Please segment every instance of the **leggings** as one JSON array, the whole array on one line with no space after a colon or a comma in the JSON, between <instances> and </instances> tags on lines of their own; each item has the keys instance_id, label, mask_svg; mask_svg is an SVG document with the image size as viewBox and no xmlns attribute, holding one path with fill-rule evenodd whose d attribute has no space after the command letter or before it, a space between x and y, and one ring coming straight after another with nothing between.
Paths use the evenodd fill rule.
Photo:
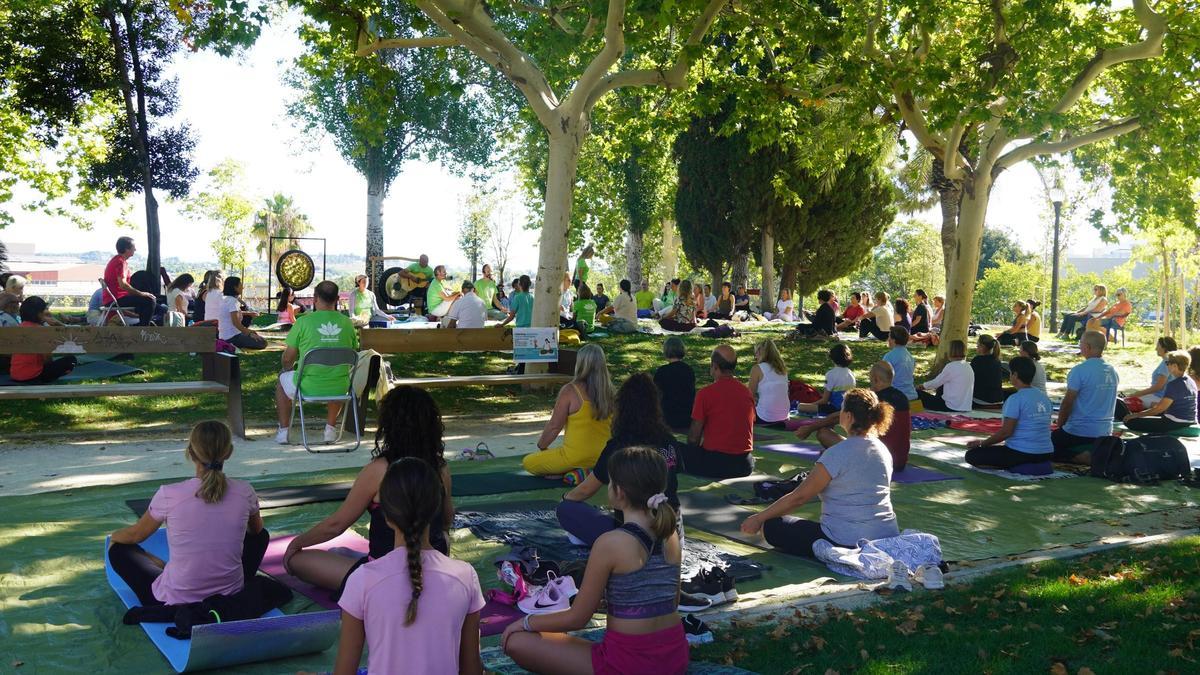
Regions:
<instances>
[{"instance_id":1,"label":"leggings","mask_svg":"<svg viewBox=\"0 0 1200 675\"><path fill-rule=\"evenodd\" d=\"M829 541L837 546L845 546L831 540L825 533L818 522L791 516L784 516L767 520L763 525L763 534L766 541L779 551L789 554L813 558L813 544L822 539Z\"/></svg>"},{"instance_id":2,"label":"leggings","mask_svg":"<svg viewBox=\"0 0 1200 675\"><path fill-rule=\"evenodd\" d=\"M1039 337L1028 334L1027 332L1013 333L1003 332L997 338L999 344L1007 346L1018 346L1024 341L1031 341L1035 343L1039 341Z\"/></svg>"},{"instance_id":3,"label":"leggings","mask_svg":"<svg viewBox=\"0 0 1200 675\"><path fill-rule=\"evenodd\" d=\"M672 318L667 318L659 321L659 325L663 330L677 332L689 332L696 327L696 323L685 323L677 321Z\"/></svg>"},{"instance_id":4,"label":"leggings","mask_svg":"<svg viewBox=\"0 0 1200 675\"><path fill-rule=\"evenodd\" d=\"M619 527L620 523L615 518L585 502L575 501L564 499L557 505L556 514L559 522L565 531L582 541L588 546L592 546L597 539L604 534Z\"/></svg>"},{"instance_id":5,"label":"leggings","mask_svg":"<svg viewBox=\"0 0 1200 675\"><path fill-rule=\"evenodd\" d=\"M918 396L925 410L930 411L934 411L953 412L946 403L943 397L940 389L936 393L921 389L917 389Z\"/></svg>"},{"instance_id":6,"label":"leggings","mask_svg":"<svg viewBox=\"0 0 1200 675\"><path fill-rule=\"evenodd\" d=\"M1192 426L1193 422L1181 422L1167 418L1164 416L1149 416L1136 418L1124 423L1127 428L1133 431L1149 433L1164 433L1187 428Z\"/></svg>"},{"instance_id":7,"label":"leggings","mask_svg":"<svg viewBox=\"0 0 1200 675\"><path fill-rule=\"evenodd\" d=\"M241 349L252 350L259 350L266 348L266 340L261 335L253 334L247 334L239 332L227 341Z\"/></svg>"},{"instance_id":8,"label":"leggings","mask_svg":"<svg viewBox=\"0 0 1200 675\"><path fill-rule=\"evenodd\" d=\"M1051 431L1051 440L1054 447L1053 461L1068 463L1074 463L1075 456L1082 454L1089 455L1096 441L1096 437L1083 437L1072 434L1060 427Z\"/></svg>"},{"instance_id":9,"label":"leggings","mask_svg":"<svg viewBox=\"0 0 1200 675\"><path fill-rule=\"evenodd\" d=\"M135 310L139 318L138 326L149 326L156 307L156 301L139 295L127 294L117 300L118 306L131 308Z\"/></svg>"},{"instance_id":10,"label":"leggings","mask_svg":"<svg viewBox=\"0 0 1200 675\"><path fill-rule=\"evenodd\" d=\"M879 328L876 318L872 316L861 319L859 323L859 337L866 337L870 335L880 340L888 340L888 333Z\"/></svg>"},{"instance_id":11,"label":"leggings","mask_svg":"<svg viewBox=\"0 0 1200 675\"><path fill-rule=\"evenodd\" d=\"M706 450L705 448L688 444L677 445L683 472L691 475L719 479L736 478L748 476L753 472L755 463L753 455L749 452L737 455L715 451Z\"/></svg>"},{"instance_id":12,"label":"leggings","mask_svg":"<svg viewBox=\"0 0 1200 675\"><path fill-rule=\"evenodd\" d=\"M561 475L578 468L589 470L595 465L599 455L586 452L570 451L564 446L557 446L525 455L522 460L523 468L530 474L540 476L550 476Z\"/></svg>"},{"instance_id":13,"label":"leggings","mask_svg":"<svg viewBox=\"0 0 1200 675\"><path fill-rule=\"evenodd\" d=\"M113 569L136 594L142 606L159 605L164 604L153 595L152 584L163 573L163 568L158 566L156 560L139 545L113 543L110 548L108 554ZM244 581L248 581L255 576L265 554L269 541L269 532L265 528L256 534L246 533L243 543L242 562Z\"/></svg>"},{"instance_id":14,"label":"leggings","mask_svg":"<svg viewBox=\"0 0 1200 675\"><path fill-rule=\"evenodd\" d=\"M1064 313L1060 331L1060 334L1069 337L1075 335L1076 332L1081 332L1090 317L1081 317L1077 316L1073 313Z\"/></svg>"},{"instance_id":15,"label":"leggings","mask_svg":"<svg viewBox=\"0 0 1200 675\"><path fill-rule=\"evenodd\" d=\"M44 363L42 372L36 377L30 380L26 380L22 381L14 380L15 382L31 384L51 383L63 376L73 371L77 364L77 360L75 356L68 355Z\"/></svg>"},{"instance_id":16,"label":"leggings","mask_svg":"<svg viewBox=\"0 0 1200 675\"><path fill-rule=\"evenodd\" d=\"M1003 445L993 445L968 449L965 458L971 466L1007 469L1020 465L1050 461L1053 454L1046 453L1038 454L1030 454L1015 450Z\"/></svg>"}]
</instances>

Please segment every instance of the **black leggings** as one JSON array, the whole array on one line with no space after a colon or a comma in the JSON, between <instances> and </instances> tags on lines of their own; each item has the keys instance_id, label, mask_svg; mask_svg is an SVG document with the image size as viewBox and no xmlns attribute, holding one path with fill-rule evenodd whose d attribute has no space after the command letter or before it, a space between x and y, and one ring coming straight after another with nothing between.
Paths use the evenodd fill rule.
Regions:
<instances>
[{"instance_id":1,"label":"black leggings","mask_svg":"<svg viewBox=\"0 0 1200 675\"><path fill-rule=\"evenodd\" d=\"M1060 329L1060 334L1066 336L1073 336L1077 332L1082 332L1089 317L1080 317L1072 313L1064 313Z\"/></svg>"},{"instance_id":2,"label":"black leggings","mask_svg":"<svg viewBox=\"0 0 1200 675\"><path fill-rule=\"evenodd\" d=\"M946 403L939 388L936 393L921 389L917 389L918 396L925 410L930 411L955 412L962 412L960 411L952 411Z\"/></svg>"},{"instance_id":3,"label":"black leggings","mask_svg":"<svg viewBox=\"0 0 1200 675\"><path fill-rule=\"evenodd\" d=\"M991 468L1008 469L1020 465L1050 461L1052 457L1051 453L1039 454L1030 454L1015 450L1003 445L992 445L983 447L969 448L964 459L973 466Z\"/></svg>"},{"instance_id":4,"label":"black leggings","mask_svg":"<svg viewBox=\"0 0 1200 675\"><path fill-rule=\"evenodd\" d=\"M879 328L875 317L869 316L860 320L859 325L859 337L866 337L870 335L880 340L888 340L888 332L883 331Z\"/></svg>"},{"instance_id":5,"label":"black leggings","mask_svg":"<svg viewBox=\"0 0 1200 675\"><path fill-rule=\"evenodd\" d=\"M697 327L695 323L685 323L677 321L673 318L667 318L659 320L659 325L663 330L675 332L689 332Z\"/></svg>"},{"instance_id":6,"label":"black leggings","mask_svg":"<svg viewBox=\"0 0 1200 675\"><path fill-rule=\"evenodd\" d=\"M763 535L767 542L780 552L811 558L815 557L812 548L814 543L823 539L832 543L836 546L842 546L825 535L819 523L813 521L791 516L784 516L767 520L763 525Z\"/></svg>"},{"instance_id":7,"label":"black leggings","mask_svg":"<svg viewBox=\"0 0 1200 675\"><path fill-rule=\"evenodd\" d=\"M136 594L142 606L158 605L164 604L153 595L152 584L163 573L163 568L158 565L156 560L139 545L113 543L108 553L112 568ZM244 580L248 581L255 576L264 557L269 541L269 532L265 528L256 534L246 533L243 543L242 562Z\"/></svg>"},{"instance_id":8,"label":"black leggings","mask_svg":"<svg viewBox=\"0 0 1200 675\"><path fill-rule=\"evenodd\" d=\"M1007 346L1019 346L1022 342L1027 341L1038 342L1040 337L1031 335L1025 332L1015 333L1003 332L997 338L999 344Z\"/></svg>"},{"instance_id":9,"label":"black leggings","mask_svg":"<svg viewBox=\"0 0 1200 675\"><path fill-rule=\"evenodd\" d=\"M248 334L239 332L227 341L241 349L250 350L259 350L266 348L266 340L262 336L255 334Z\"/></svg>"},{"instance_id":10,"label":"black leggings","mask_svg":"<svg viewBox=\"0 0 1200 675\"><path fill-rule=\"evenodd\" d=\"M157 304L156 300L144 297L140 295L128 294L118 299L117 304L121 307L133 308L139 316L139 326L149 326Z\"/></svg>"},{"instance_id":11,"label":"black leggings","mask_svg":"<svg viewBox=\"0 0 1200 675\"><path fill-rule=\"evenodd\" d=\"M21 381L15 380L16 382L28 384L39 384L50 383L73 371L77 364L77 357L68 355L44 363L42 373L34 379Z\"/></svg>"},{"instance_id":12,"label":"black leggings","mask_svg":"<svg viewBox=\"0 0 1200 675\"><path fill-rule=\"evenodd\" d=\"M1163 416L1149 416L1136 418L1124 423L1127 428L1133 431L1149 433L1165 433L1190 427L1194 424L1190 422L1181 422L1170 419Z\"/></svg>"},{"instance_id":13,"label":"black leggings","mask_svg":"<svg viewBox=\"0 0 1200 675\"><path fill-rule=\"evenodd\" d=\"M691 475L719 479L736 478L748 476L754 471L755 462L752 453L737 455L707 450L702 447L688 444L683 444L678 447L683 472Z\"/></svg>"},{"instance_id":14,"label":"black leggings","mask_svg":"<svg viewBox=\"0 0 1200 675\"><path fill-rule=\"evenodd\" d=\"M1096 441L1096 437L1083 437L1072 434L1060 427L1055 429L1051 432L1051 440L1054 447L1053 462L1075 463L1074 459L1077 455L1085 453L1089 455Z\"/></svg>"}]
</instances>

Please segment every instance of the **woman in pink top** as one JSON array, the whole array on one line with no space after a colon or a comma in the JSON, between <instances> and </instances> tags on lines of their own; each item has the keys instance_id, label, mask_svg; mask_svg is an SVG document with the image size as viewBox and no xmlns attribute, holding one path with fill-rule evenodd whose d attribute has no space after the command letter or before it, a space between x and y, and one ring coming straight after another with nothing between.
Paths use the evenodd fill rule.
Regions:
<instances>
[{"instance_id":1,"label":"woman in pink top","mask_svg":"<svg viewBox=\"0 0 1200 675\"><path fill-rule=\"evenodd\" d=\"M339 602L342 612L342 627L334 675L354 675L358 670L364 644L368 647L368 672L438 674L483 673L480 651L479 613L485 604L476 572L470 564L451 559L431 546L430 529L441 527L442 482L437 471L427 461L405 456L389 466L379 486L381 508L394 535L394 549L380 558L367 562L350 574Z\"/></svg>"},{"instance_id":2,"label":"woman in pink top","mask_svg":"<svg viewBox=\"0 0 1200 675\"><path fill-rule=\"evenodd\" d=\"M160 486L144 515L135 524L112 533L109 559L113 568L137 595L143 606L162 604L174 605L198 602L212 595L231 595L242 590L247 580L255 576L266 550L269 537L260 516L257 495L248 482L226 478L222 467L233 452L231 432L223 422L207 421L195 425L190 436L185 456L196 466L196 477L177 483ZM163 524L167 525L169 561L165 563L138 546Z\"/></svg>"}]
</instances>

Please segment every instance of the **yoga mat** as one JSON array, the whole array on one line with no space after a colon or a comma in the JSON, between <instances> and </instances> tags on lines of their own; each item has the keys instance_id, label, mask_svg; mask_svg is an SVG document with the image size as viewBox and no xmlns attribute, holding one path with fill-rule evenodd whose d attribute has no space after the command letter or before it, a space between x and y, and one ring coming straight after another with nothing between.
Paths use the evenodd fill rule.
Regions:
<instances>
[{"instance_id":1,"label":"yoga mat","mask_svg":"<svg viewBox=\"0 0 1200 675\"><path fill-rule=\"evenodd\" d=\"M528 671L515 664L499 647L484 649L481 654L485 671L501 675L527 675ZM687 675L756 675L752 672L732 666L703 662L692 661L686 671ZM599 642L603 639L604 629L594 629L574 634L592 642Z\"/></svg>"},{"instance_id":2,"label":"yoga mat","mask_svg":"<svg viewBox=\"0 0 1200 675\"><path fill-rule=\"evenodd\" d=\"M778 443L757 447L757 451L769 452L811 461L815 461L820 456L821 450L821 445L814 443L792 442L794 443Z\"/></svg>"},{"instance_id":3,"label":"yoga mat","mask_svg":"<svg viewBox=\"0 0 1200 675\"><path fill-rule=\"evenodd\" d=\"M452 497L463 497L500 494L562 487L561 482L530 475L521 470L514 470L492 473L464 473L452 476ZM314 503L339 501L344 500L352 485L352 481L312 485L275 487L256 490L261 510L265 510ZM126 500L126 505L139 517L148 507L150 499Z\"/></svg>"},{"instance_id":4,"label":"yoga mat","mask_svg":"<svg viewBox=\"0 0 1200 675\"><path fill-rule=\"evenodd\" d=\"M106 360L99 360L80 363L72 372L56 380L53 384L78 382L86 380L109 379L134 374L145 374L144 370L124 364ZM22 386L17 383L7 374L1 374L0 379L0 386Z\"/></svg>"},{"instance_id":5,"label":"yoga mat","mask_svg":"<svg viewBox=\"0 0 1200 675\"><path fill-rule=\"evenodd\" d=\"M194 626L191 640L176 639L167 635L166 630L173 623L143 623L139 625L177 673L226 667L325 651L337 641L340 630L340 621L338 612L320 612L286 616L277 608L257 619ZM110 585L127 608L141 605L133 591L112 568L107 553L109 541L105 541L105 572ZM161 528L140 545L148 552L165 561L169 558L166 530Z\"/></svg>"},{"instance_id":6,"label":"yoga mat","mask_svg":"<svg viewBox=\"0 0 1200 675\"><path fill-rule=\"evenodd\" d=\"M260 569L293 590L307 597L323 608L337 610L338 606L332 591L311 585L287 573L283 565L283 556L295 534L272 538L269 544ZM480 634L485 637L501 633L512 621L521 619L524 615L515 607L488 600L480 614ZM334 552L355 560L368 554L369 540L354 532L348 531L329 541L309 548Z\"/></svg>"},{"instance_id":7,"label":"yoga mat","mask_svg":"<svg viewBox=\"0 0 1200 675\"><path fill-rule=\"evenodd\" d=\"M962 477L949 475L935 470L907 464L904 469L893 473L892 481L898 483L919 483L949 480L960 480ZM782 454L801 459L814 461L819 457L820 449L818 445L812 444L789 443L764 446L758 450Z\"/></svg>"},{"instance_id":8,"label":"yoga mat","mask_svg":"<svg viewBox=\"0 0 1200 675\"><path fill-rule=\"evenodd\" d=\"M1078 477L1077 474L1058 470L1046 475L1032 475L1020 474L998 469L987 469L975 467L965 461L965 450L958 448L951 448L941 444L914 440L911 446L910 452L926 458L960 467L974 472L991 475L1010 480L1027 482Z\"/></svg>"}]
</instances>

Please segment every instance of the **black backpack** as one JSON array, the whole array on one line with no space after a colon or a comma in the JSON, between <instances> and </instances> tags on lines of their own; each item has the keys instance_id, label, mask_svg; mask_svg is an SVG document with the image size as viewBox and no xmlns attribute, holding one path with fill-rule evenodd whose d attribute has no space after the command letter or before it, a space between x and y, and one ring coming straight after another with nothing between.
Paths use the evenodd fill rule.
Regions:
<instances>
[{"instance_id":1,"label":"black backpack","mask_svg":"<svg viewBox=\"0 0 1200 675\"><path fill-rule=\"evenodd\" d=\"M1090 475L1118 482L1141 483L1154 483L1158 481L1178 479L1189 475L1191 471L1189 458L1185 447L1179 439L1172 436L1158 435L1139 437L1126 441L1114 436L1101 437L1096 440L1091 456L1091 466Z\"/></svg>"}]
</instances>

